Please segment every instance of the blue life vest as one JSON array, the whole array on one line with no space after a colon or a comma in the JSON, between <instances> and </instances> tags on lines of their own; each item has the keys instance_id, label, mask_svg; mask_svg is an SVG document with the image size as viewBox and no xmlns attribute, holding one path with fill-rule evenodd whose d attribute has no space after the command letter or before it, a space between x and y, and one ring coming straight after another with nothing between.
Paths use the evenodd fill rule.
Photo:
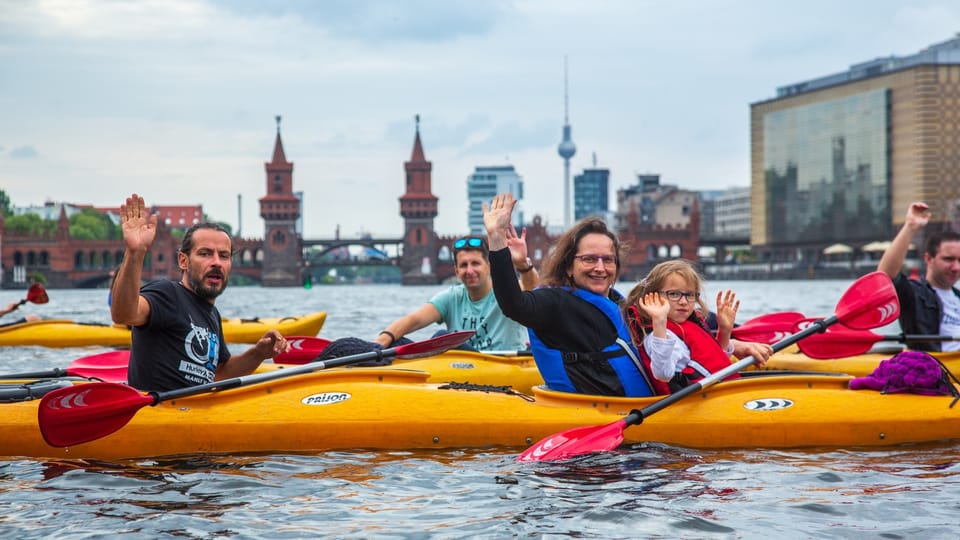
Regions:
<instances>
[{"instance_id":1,"label":"blue life vest","mask_svg":"<svg viewBox=\"0 0 960 540\"><path fill-rule=\"evenodd\" d=\"M629 332L616 303L606 297L581 289L572 290L573 295L596 306L613 324L617 332L618 338L600 351L561 351L548 347L542 342L533 329L528 329L532 353L539 371L549 389L578 393L565 368L565 361L582 361L607 362L616 374L623 388L625 397L644 397L653 396L652 386L644 369L637 351L631 342Z\"/></svg>"}]
</instances>

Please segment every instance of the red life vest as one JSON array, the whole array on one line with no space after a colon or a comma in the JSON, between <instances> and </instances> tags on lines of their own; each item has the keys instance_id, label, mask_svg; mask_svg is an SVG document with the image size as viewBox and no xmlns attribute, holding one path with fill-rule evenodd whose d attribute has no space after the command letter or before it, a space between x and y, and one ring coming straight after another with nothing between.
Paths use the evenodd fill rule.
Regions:
<instances>
[{"instance_id":1,"label":"red life vest","mask_svg":"<svg viewBox=\"0 0 960 540\"><path fill-rule=\"evenodd\" d=\"M731 362L729 357L712 334L695 320L689 319L680 324L668 320L667 328L686 344L690 351L690 361L680 373L687 378L688 383L693 383L711 374L730 366ZM669 382L661 381L652 376L652 361L642 345L638 348L646 370L650 373L654 388L658 395L671 394ZM735 373L723 380L739 378L739 374ZM647 328L647 333L651 332L653 328Z\"/></svg>"}]
</instances>

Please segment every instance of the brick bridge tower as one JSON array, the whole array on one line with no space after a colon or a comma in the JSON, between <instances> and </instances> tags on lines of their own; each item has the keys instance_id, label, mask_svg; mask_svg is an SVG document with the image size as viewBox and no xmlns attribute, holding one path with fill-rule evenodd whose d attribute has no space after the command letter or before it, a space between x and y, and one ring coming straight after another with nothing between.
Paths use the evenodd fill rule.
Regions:
<instances>
[{"instance_id":1,"label":"brick bridge tower","mask_svg":"<svg viewBox=\"0 0 960 540\"><path fill-rule=\"evenodd\" d=\"M271 162L265 163L266 179L266 195L260 199L260 214L264 221L265 227L263 246L262 279L263 286L301 286L301 266L302 258L301 239L296 230L296 222L300 215L300 200L292 191L293 164L286 160L280 134L280 124L281 116L276 116L277 132L273 154Z\"/></svg>"},{"instance_id":2,"label":"brick bridge tower","mask_svg":"<svg viewBox=\"0 0 960 540\"><path fill-rule=\"evenodd\" d=\"M431 177L432 163L425 159L419 132L419 115L416 115L416 134L411 159L404 164L406 176L406 191L400 198L400 214L404 219L404 233L403 254L401 260L402 285L436 284L439 282L436 272L438 244L434 228L434 219L437 215L438 198L431 193Z\"/></svg>"}]
</instances>

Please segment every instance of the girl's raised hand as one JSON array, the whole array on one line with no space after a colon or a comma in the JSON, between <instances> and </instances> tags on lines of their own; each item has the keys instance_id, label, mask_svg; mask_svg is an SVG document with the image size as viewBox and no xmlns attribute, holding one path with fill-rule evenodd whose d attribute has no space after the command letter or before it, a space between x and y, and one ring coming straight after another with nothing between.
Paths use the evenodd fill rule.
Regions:
<instances>
[{"instance_id":1,"label":"girl's raised hand","mask_svg":"<svg viewBox=\"0 0 960 540\"><path fill-rule=\"evenodd\" d=\"M651 318L653 322L665 322L670 310L670 304L659 292L649 292L637 301L637 306Z\"/></svg>"},{"instance_id":2,"label":"girl's raised hand","mask_svg":"<svg viewBox=\"0 0 960 540\"><path fill-rule=\"evenodd\" d=\"M716 318L717 316L718 329L729 331L733 328L738 310L740 305L740 301L736 299L735 292L729 290L717 292L717 307Z\"/></svg>"}]
</instances>

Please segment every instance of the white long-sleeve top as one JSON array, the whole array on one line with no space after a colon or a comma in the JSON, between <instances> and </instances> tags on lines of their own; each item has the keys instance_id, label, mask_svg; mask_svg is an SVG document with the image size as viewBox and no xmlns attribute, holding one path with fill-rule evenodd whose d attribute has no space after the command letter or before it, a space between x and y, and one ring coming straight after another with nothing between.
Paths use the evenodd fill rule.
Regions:
<instances>
[{"instance_id":1,"label":"white long-sleeve top","mask_svg":"<svg viewBox=\"0 0 960 540\"><path fill-rule=\"evenodd\" d=\"M675 374L685 369L691 360L689 347L673 332L667 329L665 338L656 337L652 333L647 333L643 341L643 346L651 361L651 368L653 376L658 380L666 382L671 380ZM733 354L733 344L730 340L726 352L728 356Z\"/></svg>"}]
</instances>

